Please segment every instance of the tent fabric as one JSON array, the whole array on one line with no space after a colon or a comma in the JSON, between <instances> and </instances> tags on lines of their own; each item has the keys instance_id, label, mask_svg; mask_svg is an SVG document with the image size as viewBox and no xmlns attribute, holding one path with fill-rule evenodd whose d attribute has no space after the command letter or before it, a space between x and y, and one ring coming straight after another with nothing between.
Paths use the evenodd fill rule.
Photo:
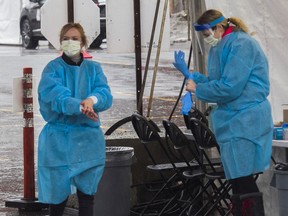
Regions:
<instances>
[{"instance_id":1,"label":"tent fabric","mask_svg":"<svg viewBox=\"0 0 288 216\"><path fill-rule=\"evenodd\" d=\"M271 102L272 108L272 113L274 122L278 122L283 121L283 104L288 104L288 68L287 53L288 48L287 37L288 33L287 22L287 18L286 14L288 10L288 2L285 0L276 1L260 0L255 1L247 0L236 1L230 0L221 0L217 1L211 0L206 0L206 9L217 9L223 12L224 16L228 18L232 16L241 18L249 28L250 32L255 32L254 38L259 41L268 59L269 63L270 89L269 101Z\"/></svg>"},{"instance_id":2,"label":"tent fabric","mask_svg":"<svg viewBox=\"0 0 288 216\"><path fill-rule=\"evenodd\" d=\"M6 44L19 45L21 41L20 38L19 19L21 11L22 5L22 0L12 0L14 1L8 0L0 0L0 44Z\"/></svg>"},{"instance_id":3,"label":"tent fabric","mask_svg":"<svg viewBox=\"0 0 288 216\"><path fill-rule=\"evenodd\" d=\"M241 18L248 26L251 32L257 32L254 36L260 43L269 60L270 79L271 89L269 97L272 107L272 113L274 122L278 122L283 120L283 104L288 104L288 87L287 83L288 79L288 73L286 72L288 64L287 58L288 54L287 50L288 46L287 40L288 30L287 26L286 13L288 10L288 2L285 0L274 1L262 0L253 1L249 0L236 1L230 0L220 0L216 1L212 0L206 0L206 6L208 10L212 8L221 10L226 18L233 16ZM20 37L19 22L20 12L22 7L28 0L0 0L0 44L20 44L21 40Z\"/></svg>"}]
</instances>

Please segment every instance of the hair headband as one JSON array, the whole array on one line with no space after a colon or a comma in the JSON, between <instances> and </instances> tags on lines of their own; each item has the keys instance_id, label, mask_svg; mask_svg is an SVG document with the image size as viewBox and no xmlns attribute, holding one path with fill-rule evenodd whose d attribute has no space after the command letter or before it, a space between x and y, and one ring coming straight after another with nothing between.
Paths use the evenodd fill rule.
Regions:
<instances>
[{"instance_id":1,"label":"hair headband","mask_svg":"<svg viewBox=\"0 0 288 216\"><path fill-rule=\"evenodd\" d=\"M193 25L196 31L201 31L212 28L212 27L216 26L216 25L226 19L224 18L226 17L222 16L218 18L209 23L205 24L201 24L195 23Z\"/></svg>"}]
</instances>

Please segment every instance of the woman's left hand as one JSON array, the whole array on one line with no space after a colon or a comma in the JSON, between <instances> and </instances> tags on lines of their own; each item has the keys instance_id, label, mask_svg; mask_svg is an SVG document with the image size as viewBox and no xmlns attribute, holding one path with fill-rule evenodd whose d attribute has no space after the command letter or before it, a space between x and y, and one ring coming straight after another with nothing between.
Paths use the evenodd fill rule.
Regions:
<instances>
[{"instance_id":1,"label":"woman's left hand","mask_svg":"<svg viewBox=\"0 0 288 216\"><path fill-rule=\"evenodd\" d=\"M94 103L92 99L90 98L88 98L84 100L79 104L81 104L83 108L82 108L81 112L86 115L86 116L94 121L98 121L98 117L97 112L96 114L93 108Z\"/></svg>"},{"instance_id":2,"label":"woman's left hand","mask_svg":"<svg viewBox=\"0 0 288 216\"><path fill-rule=\"evenodd\" d=\"M196 89L197 84L191 79L189 79L188 81L187 79L186 86L186 90L194 93Z\"/></svg>"}]
</instances>

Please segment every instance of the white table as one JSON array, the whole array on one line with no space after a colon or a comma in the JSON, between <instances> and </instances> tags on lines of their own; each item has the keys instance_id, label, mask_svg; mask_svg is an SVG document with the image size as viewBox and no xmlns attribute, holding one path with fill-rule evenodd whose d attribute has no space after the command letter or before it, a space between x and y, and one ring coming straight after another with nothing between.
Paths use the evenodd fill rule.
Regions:
<instances>
[{"instance_id":1,"label":"white table","mask_svg":"<svg viewBox=\"0 0 288 216\"><path fill-rule=\"evenodd\" d=\"M288 148L288 140L273 140L272 142L272 146L275 147L281 147Z\"/></svg>"}]
</instances>

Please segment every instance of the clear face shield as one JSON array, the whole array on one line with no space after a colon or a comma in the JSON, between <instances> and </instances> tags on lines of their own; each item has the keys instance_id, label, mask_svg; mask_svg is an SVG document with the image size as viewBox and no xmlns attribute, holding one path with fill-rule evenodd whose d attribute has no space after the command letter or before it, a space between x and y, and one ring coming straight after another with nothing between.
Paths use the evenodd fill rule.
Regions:
<instances>
[{"instance_id":1,"label":"clear face shield","mask_svg":"<svg viewBox=\"0 0 288 216\"><path fill-rule=\"evenodd\" d=\"M195 23L193 24L195 32L195 36L201 52L203 55L205 48L200 44L204 44L200 41L204 41L203 40L208 44L213 47L216 46L219 41L219 39L215 38L214 35L216 29L216 25L224 20L225 18L223 15L215 20L209 23L205 24L201 24Z\"/></svg>"},{"instance_id":2,"label":"clear face shield","mask_svg":"<svg viewBox=\"0 0 288 216\"><path fill-rule=\"evenodd\" d=\"M214 46L217 44L216 39L212 44L214 33L210 25L206 24L202 25L194 24L194 30L193 35L198 45L199 50L201 54L202 55L203 55L208 52L213 43L213 47ZM209 45L209 41L211 41L211 45Z\"/></svg>"}]
</instances>

